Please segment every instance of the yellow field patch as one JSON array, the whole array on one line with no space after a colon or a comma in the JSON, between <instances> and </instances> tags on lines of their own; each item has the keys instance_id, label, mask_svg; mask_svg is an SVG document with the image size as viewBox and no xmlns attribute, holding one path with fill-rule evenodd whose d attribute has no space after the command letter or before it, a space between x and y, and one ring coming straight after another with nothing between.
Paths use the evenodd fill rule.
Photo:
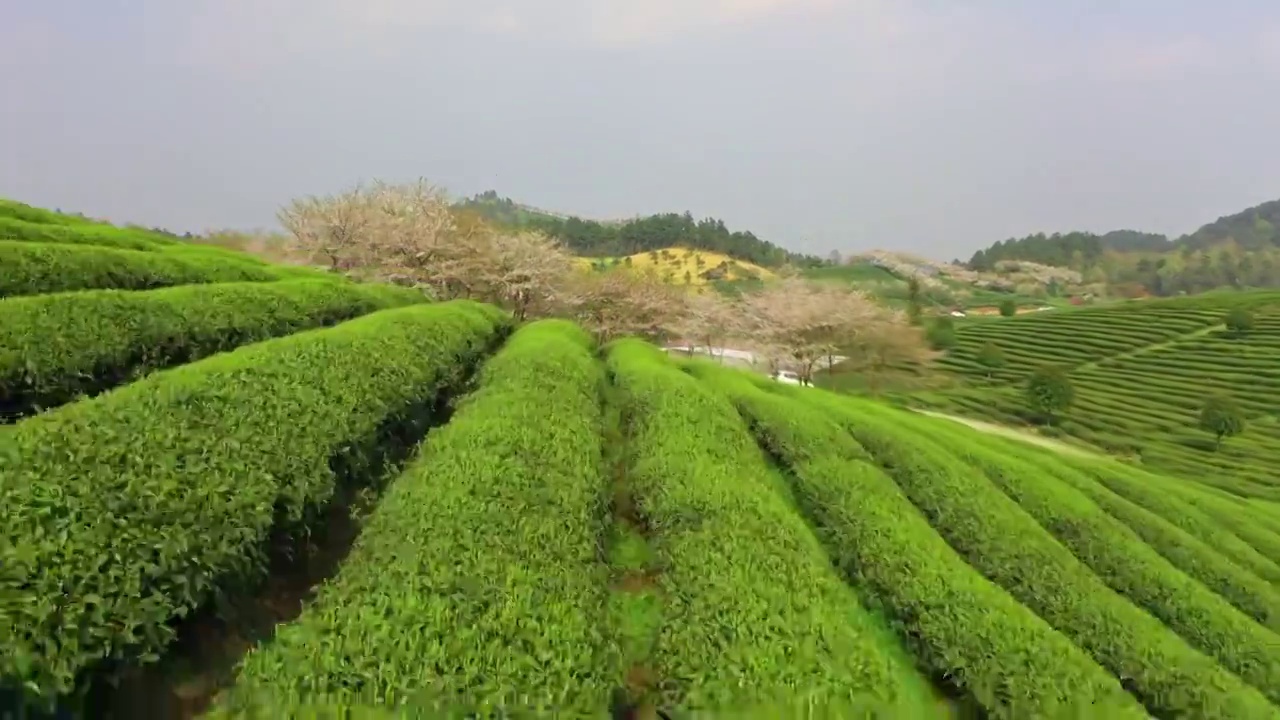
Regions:
<instances>
[{"instance_id":1,"label":"yellow field patch","mask_svg":"<svg viewBox=\"0 0 1280 720\"><path fill-rule=\"evenodd\" d=\"M775 278L774 273L760 266L715 252L676 247L672 247L650 252L643 252L620 258L608 257L598 258L579 257L574 260L580 267L589 268L603 262L612 266L629 264L633 269L655 271L665 280L674 284L704 285L716 279L733 280L747 279L753 276L763 280Z\"/></svg>"}]
</instances>

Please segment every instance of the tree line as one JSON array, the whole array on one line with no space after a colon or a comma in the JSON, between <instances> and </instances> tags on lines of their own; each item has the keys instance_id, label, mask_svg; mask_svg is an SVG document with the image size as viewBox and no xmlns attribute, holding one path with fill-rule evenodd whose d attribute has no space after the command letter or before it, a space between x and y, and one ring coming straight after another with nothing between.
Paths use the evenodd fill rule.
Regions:
<instances>
[{"instance_id":1,"label":"tree line","mask_svg":"<svg viewBox=\"0 0 1280 720\"><path fill-rule=\"evenodd\" d=\"M1001 241L974 253L966 265L975 271L990 271L1003 261L1028 261L1078 270L1088 282L1111 284L1122 295L1150 295L1164 296L1195 293L1225 287L1280 287L1280 200L1265 203L1205 225L1195 232L1174 240L1160 234L1121 230L1100 235L1086 232L1040 233Z\"/></svg>"},{"instance_id":2,"label":"tree line","mask_svg":"<svg viewBox=\"0 0 1280 720\"><path fill-rule=\"evenodd\" d=\"M695 219L690 212L657 214L619 222L602 222L573 216L563 217L531 209L490 191L457 202L459 210L472 212L492 223L506 228L535 230L559 240L574 254L589 257L615 257L679 246L719 253L766 267L779 267L789 263L803 268L821 266L826 261L815 256L790 252L747 231L730 231L722 220L714 218Z\"/></svg>"}]
</instances>

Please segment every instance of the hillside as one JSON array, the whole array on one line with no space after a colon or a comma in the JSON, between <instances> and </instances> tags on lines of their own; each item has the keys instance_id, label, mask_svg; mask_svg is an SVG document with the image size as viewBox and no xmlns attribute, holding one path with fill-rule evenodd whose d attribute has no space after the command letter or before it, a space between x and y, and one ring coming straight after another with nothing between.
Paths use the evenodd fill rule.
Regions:
<instances>
[{"instance_id":1,"label":"hillside","mask_svg":"<svg viewBox=\"0 0 1280 720\"><path fill-rule=\"evenodd\" d=\"M1119 294L1133 296L1149 293L1160 296L1200 293L1220 288L1280 288L1280 200L1261 204L1207 224L1195 231L1172 241L1164 235L1127 230L1115 231L1101 235L1084 232L1038 234L1004 240L976 252L966 265L977 271L989 271L1003 261L1029 261L1077 270L1094 282L1111 284Z\"/></svg>"},{"instance_id":2,"label":"hillside","mask_svg":"<svg viewBox=\"0 0 1280 720\"><path fill-rule=\"evenodd\" d=\"M470 300L430 303L416 290L315 275L305 278L231 252L179 249L118 227L41 223L48 234L0 242L8 256L0 265L0 394L9 413L0 438L0 714L19 714L22 706L128 717L303 717L350 710L365 718L481 711L515 715L744 714L755 717L1107 717L1275 718L1280 712L1280 510L1102 458L1063 455L870 401L785 385L706 361L681 361L636 338L599 344L575 323L555 318L517 324L508 312ZM1195 330L1172 309L1135 326L1166 343Z\"/></svg>"},{"instance_id":3,"label":"hillside","mask_svg":"<svg viewBox=\"0 0 1280 720\"><path fill-rule=\"evenodd\" d=\"M749 262L737 260L725 254L679 247L671 247L620 257L603 258L581 257L576 260L580 266L600 271L619 266L629 267L641 271L654 271L663 280L672 284L697 286L720 282L728 283L762 281L776 277L772 271Z\"/></svg>"},{"instance_id":4,"label":"hillside","mask_svg":"<svg viewBox=\"0 0 1280 720\"><path fill-rule=\"evenodd\" d=\"M575 254L587 257L606 258L640 254L672 247L683 247L726 255L737 260L772 268L791 263L802 266L820 265L823 261L811 256L790 252L747 231L730 231L721 220L713 218L695 220L689 212L660 214L618 221L598 221L535 209L489 191L457 202L458 209L473 212L498 226L536 229L559 239Z\"/></svg>"},{"instance_id":5,"label":"hillside","mask_svg":"<svg viewBox=\"0 0 1280 720\"><path fill-rule=\"evenodd\" d=\"M958 346L941 362L943 367L967 380L965 387L915 399L929 406L1010 425L1037 420L1023 396L1023 384L1031 371L1050 362L1066 368L1077 397L1054 431L1138 462L1243 496L1280 500L1274 469L1280 464L1280 436L1276 418L1280 405L1280 292L1218 293L1184 298L1115 304L961 326L957 331ZM1206 399L1218 393L1234 397L1245 413L1246 431L1215 449L1213 436L1198 428L1198 415ZM1248 308L1255 318L1254 328L1242 337L1227 332L1222 322L1229 309ZM1002 362L995 368L984 366L978 358L988 344L999 349Z\"/></svg>"}]
</instances>

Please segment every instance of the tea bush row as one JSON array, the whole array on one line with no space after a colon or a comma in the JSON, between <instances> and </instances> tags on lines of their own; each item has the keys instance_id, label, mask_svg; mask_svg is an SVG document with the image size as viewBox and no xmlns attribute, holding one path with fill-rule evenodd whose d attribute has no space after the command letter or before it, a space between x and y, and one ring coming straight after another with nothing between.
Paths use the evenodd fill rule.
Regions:
<instances>
[{"instance_id":1,"label":"tea bush row","mask_svg":"<svg viewBox=\"0 0 1280 720\"><path fill-rule=\"evenodd\" d=\"M870 463L868 454L822 410L754 387L744 376L704 364L691 364L693 373L731 398L752 425L761 443L788 465L801 504L812 516L834 558L850 579L880 599L929 671L978 704L989 717L1006 718L1077 716L1146 717L1139 705L1121 689L1121 685L1087 654L1000 587L991 583L954 551L884 472Z\"/></svg>"},{"instance_id":2,"label":"tea bush row","mask_svg":"<svg viewBox=\"0 0 1280 720\"><path fill-rule=\"evenodd\" d=\"M0 198L0 218L11 218L28 222L59 225L92 225L98 224L87 218L53 211L4 198Z\"/></svg>"},{"instance_id":3,"label":"tea bush row","mask_svg":"<svg viewBox=\"0 0 1280 720\"><path fill-rule=\"evenodd\" d=\"M484 354L510 321L500 310L475 303L453 302L386 310L336 326L266 341L153 375L113 391L23 420L0 431L0 686L22 687L31 695L46 698L70 692L103 660L153 661L173 637L171 621L259 579L265 567L265 542L271 534L308 527L340 488L376 479L401 442L428 423L441 392L458 384L467 366Z\"/></svg>"},{"instance_id":4,"label":"tea bush row","mask_svg":"<svg viewBox=\"0 0 1280 720\"><path fill-rule=\"evenodd\" d=\"M270 266L234 255L179 251L165 253L78 245L23 242L0 240L0 298L89 289L143 290L180 285L203 283L276 280L288 275Z\"/></svg>"},{"instance_id":5,"label":"tea bush row","mask_svg":"<svg viewBox=\"0 0 1280 720\"><path fill-rule=\"evenodd\" d=\"M315 327L327 326L377 310L426 301L421 292L389 285L367 285L311 280L193 285L146 291L94 290L0 299L0 418L13 418L37 409L57 406L85 393L101 391L160 368L176 365L257 341Z\"/></svg>"},{"instance_id":6,"label":"tea bush row","mask_svg":"<svg viewBox=\"0 0 1280 720\"><path fill-rule=\"evenodd\" d=\"M859 716L859 710L902 702L911 669L899 666L879 644L872 618L836 574L816 537L780 490L779 481L730 403L675 367L657 348L637 340L621 340L610 347L605 361L623 407L630 461L627 478L658 558L662 619L652 658L666 707L744 712L782 717L802 706L825 710L828 716Z\"/></svg>"},{"instance_id":7,"label":"tea bush row","mask_svg":"<svg viewBox=\"0 0 1280 720\"><path fill-rule=\"evenodd\" d=\"M0 216L0 240L6 240L45 243L60 243L97 246L136 250L153 250L176 244L177 240L162 240L160 236L152 234L144 235L136 231L107 225L75 224L44 224Z\"/></svg>"},{"instance_id":8,"label":"tea bush row","mask_svg":"<svg viewBox=\"0 0 1280 720\"><path fill-rule=\"evenodd\" d=\"M1043 473L1073 488L1134 533L1147 545L1158 552L1180 570L1215 592L1260 623L1274 629L1280 626L1280 591L1268 582L1229 559L1208 543L1150 511L1114 492L1081 470L1055 458L1028 453L1021 456L1022 460Z\"/></svg>"},{"instance_id":9,"label":"tea bush row","mask_svg":"<svg viewBox=\"0 0 1280 720\"><path fill-rule=\"evenodd\" d=\"M1280 699L1280 636L1272 632L1280 626L1280 606L1271 606L1263 618L1269 627L1265 628L1206 587L1182 573L1125 526L1117 522L1085 496L1020 458L1030 452L1009 442L986 437L949 421L914 417L902 429L923 432L952 456L979 470L1106 583L1221 664L1275 700Z\"/></svg>"},{"instance_id":10,"label":"tea bush row","mask_svg":"<svg viewBox=\"0 0 1280 720\"><path fill-rule=\"evenodd\" d=\"M228 709L287 706L315 695L346 705L358 699L385 705L411 701L415 707L454 707L518 713L559 711L577 716L602 715L623 675L601 623L609 575L597 552L605 515L600 391L604 376L587 333L567 321L545 320L523 327L483 368L476 393L469 395L447 425L430 433L417 458L384 495L340 571L298 620L282 628L272 642L247 656Z\"/></svg>"},{"instance_id":11,"label":"tea bush row","mask_svg":"<svg viewBox=\"0 0 1280 720\"><path fill-rule=\"evenodd\" d=\"M887 470L942 536L974 566L1090 653L1116 676L1126 678L1127 686L1156 716L1190 716L1206 718L1276 718L1280 713L1257 689L1247 685L1150 615L1116 593L977 470L960 463L928 436L932 428L919 426L919 420L869 402L847 399L832 407L848 430Z\"/></svg>"},{"instance_id":12,"label":"tea bush row","mask_svg":"<svg viewBox=\"0 0 1280 720\"><path fill-rule=\"evenodd\" d=\"M1234 534L1230 524L1224 525L1169 491L1159 477L1119 463L1078 463L1064 458L1065 463L1091 477L1112 491L1208 544L1234 563L1273 584L1280 584L1280 558L1266 556Z\"/></svg>"}]
</instances>

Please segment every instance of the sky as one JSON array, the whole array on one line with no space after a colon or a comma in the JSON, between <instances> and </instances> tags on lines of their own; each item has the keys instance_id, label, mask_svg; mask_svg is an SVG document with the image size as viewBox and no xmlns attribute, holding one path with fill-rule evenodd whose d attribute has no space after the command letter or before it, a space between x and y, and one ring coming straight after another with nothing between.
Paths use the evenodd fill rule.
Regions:
<instances>
[{"instance_id":1,"label":"sky","mask_svg":"<svg viewBox=\"0 0 1280 720\"><path fill-rule=\"evenodd\" d=\"M363 181L426 179L460 197L489 189L539 207L600 219L673 211L714 217L790 249L819 254L885 248L950 260L1004 238L1044 231L1138 229L1177 235L1280 194L1280 4L1270 0L587 0L13 0L0 6L0 196L106 218L184 230L273 228L277 209L295 197L339 192Z\"/></svg>"}]
</instances>

